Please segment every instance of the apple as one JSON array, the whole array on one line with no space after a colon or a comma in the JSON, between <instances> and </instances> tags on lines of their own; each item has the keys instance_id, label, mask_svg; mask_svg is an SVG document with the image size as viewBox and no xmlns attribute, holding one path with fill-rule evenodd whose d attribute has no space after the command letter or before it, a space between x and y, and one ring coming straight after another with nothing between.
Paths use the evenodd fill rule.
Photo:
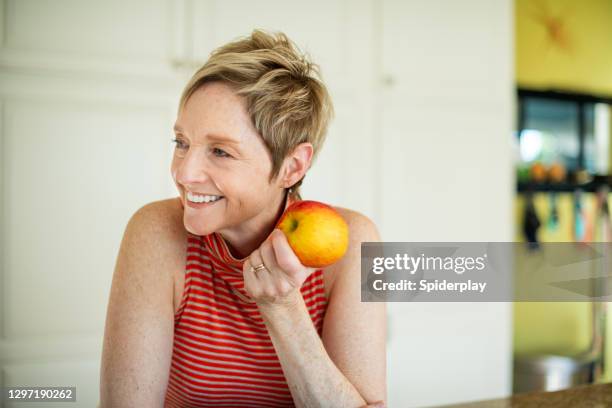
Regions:
<instances>
[{"instance_id":1,"label":"apple","mask_svg":"<svg viewBox=\"0 0 612 408\"><path fill-rule=\"evenodd\" d=\"M300 261L305 266L316 268L326 267L338 261L345 253L348 247L349 239L348 226L340 214L330 206L320 202L307 200L292 202L286 209L276 227L284 232L289 244Z\"/></svg>"}]
</instances>

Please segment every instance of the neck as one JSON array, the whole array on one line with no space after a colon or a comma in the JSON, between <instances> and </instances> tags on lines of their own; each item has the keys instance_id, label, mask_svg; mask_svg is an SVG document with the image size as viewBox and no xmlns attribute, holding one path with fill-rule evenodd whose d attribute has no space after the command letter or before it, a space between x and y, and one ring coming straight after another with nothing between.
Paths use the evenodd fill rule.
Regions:
<instances>
[{"instance_id":1,"label":"neck","mask_svg":"<svg viewBox=\"0 0 612 408\"><path fill-rule=\"evenodd\" d=\"M219 231L227 244L230 251L231 255L237 259L242 259L248 256L263 243L273 230L277 222L283 213L285 208L285 199L289 197L283 192L267 210L263 212L253 219L249 220L242 225L229 230Z\"/></svg>"}]
</instances>

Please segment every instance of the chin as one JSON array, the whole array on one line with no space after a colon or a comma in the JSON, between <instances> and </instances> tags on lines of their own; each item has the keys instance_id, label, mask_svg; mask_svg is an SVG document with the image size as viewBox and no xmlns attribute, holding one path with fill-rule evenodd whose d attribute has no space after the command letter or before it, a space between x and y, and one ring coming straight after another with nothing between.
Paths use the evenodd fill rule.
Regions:
<instances>
[{"instance_id":1,"label":"chin","mask_svg":"<svg viewBox=\"0 0 612 408\"><path fill-rule=\"evenodd\" d=\"M201 236L209 235L215 231L214 227L210 225L203 225L200 223L194 222L186 217L184 217L183 222L185 229L190 233L194 235Z\"/></svg>"}]
</instances>

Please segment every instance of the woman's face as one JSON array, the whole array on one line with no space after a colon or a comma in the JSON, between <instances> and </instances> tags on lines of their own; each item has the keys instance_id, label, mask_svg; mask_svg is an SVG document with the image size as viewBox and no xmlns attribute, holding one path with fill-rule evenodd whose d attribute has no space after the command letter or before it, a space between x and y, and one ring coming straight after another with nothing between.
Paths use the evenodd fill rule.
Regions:
<instances>
[{"instance_id":1,"label":"woman's face","mask_svg":"<svg viewBox=\"0 0 612 408\"><path fill-rule=\"evenodd\" d=\"M240 231L256 231L266 219L275 216L283 198L283 188L277 178L270 183L269 178L272 167L271 155L249 118L244 99L234 93L230 87L220 82L212 82L204 85L194 92L178 115L175 126L176 144L171 170L184 208L184 223L187 230L195 235L205 235L225 229ZM187 191L203 195L221 197L217 201L195 205L188 202Z\"/></svg>"}]
</instances>

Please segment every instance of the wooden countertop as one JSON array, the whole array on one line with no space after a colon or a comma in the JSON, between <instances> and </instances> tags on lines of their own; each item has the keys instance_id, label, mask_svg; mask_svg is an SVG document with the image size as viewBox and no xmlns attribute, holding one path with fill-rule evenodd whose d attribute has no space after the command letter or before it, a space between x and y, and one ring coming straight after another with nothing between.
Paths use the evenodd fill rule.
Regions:
<instances>
[{"instance_id":1,"label":"wooden countertop","mask_svg":"<svg viewBox=\"0 0 612 408\"><path fill-rule=\"evenodd\" d=\"M533 392L521 394L516 394L508 398L450 405L445 405L444 408L517 408L549 408L603 408L612 407L612 383L599 384L579 386L560 391L552 392Z\"/></svg>"}]
</instances>

